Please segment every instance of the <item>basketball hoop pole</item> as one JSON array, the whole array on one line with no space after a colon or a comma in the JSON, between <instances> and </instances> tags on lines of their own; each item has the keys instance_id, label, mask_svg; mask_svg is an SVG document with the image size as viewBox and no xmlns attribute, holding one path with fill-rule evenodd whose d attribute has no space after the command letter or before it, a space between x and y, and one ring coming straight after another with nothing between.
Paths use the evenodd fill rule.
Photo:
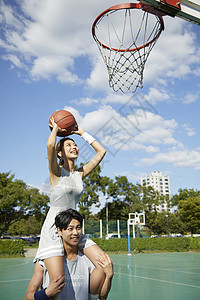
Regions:
<instances>
[{"instance_id":1,"label":"basketball hoop pole","mask_svg":"<svg viewBox=\"0 0 200 300\"><path fill-rule=\"evenodd\" d=\"M130 242L130 227L132 224L133 228L133 237L135 240L135 226L136 224L134 220L130 219L129 218L127 222L128 226L127 224L128 230L128 255L131 255Z\"/></svg>"},{"instance_id":2,"label":"basketball hoop pole","mask_svg":"<svg viewBox=\"0 0 200 300\"><path fill-rule=\"evenodd\" d=\"M135 240L135 227L136 223L134 221L133 226L133 237Z\"/></svg>"},{"instance_id":3,"label":"basketball hoop pole","mask_svg":"<svg viewBox=\"0 0 200 300\"><path fill-rule=\"evenodd\" d=\"M130 243L130 223L129 218L127 222L128 228L128 255L131 256Z\"/></svg>"}]
</instances>

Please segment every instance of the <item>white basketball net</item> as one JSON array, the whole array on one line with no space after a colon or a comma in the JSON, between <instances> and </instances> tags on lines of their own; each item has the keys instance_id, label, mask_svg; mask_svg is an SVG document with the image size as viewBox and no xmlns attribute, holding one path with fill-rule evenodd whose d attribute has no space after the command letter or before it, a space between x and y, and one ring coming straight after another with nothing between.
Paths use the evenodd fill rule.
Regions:
<instances>
[{"instance_id":1,"label":"white basketball net","mask_svg":"<svg viewBox=\"0 0 200 300\"><path fill-rule=\"evenodd\" d=\"M112 10L103 15L102 16L95 25L95 33L94 37L108 70L109 80L109 86L116 92L120 89L124 94L128 91L135 92L138 87L143 88L143 73L145 64L149 54L156 42L163 28L161 30L161 23L158 16L139 9L121 9L119 10Z\"/></svg>"}]
</instances>

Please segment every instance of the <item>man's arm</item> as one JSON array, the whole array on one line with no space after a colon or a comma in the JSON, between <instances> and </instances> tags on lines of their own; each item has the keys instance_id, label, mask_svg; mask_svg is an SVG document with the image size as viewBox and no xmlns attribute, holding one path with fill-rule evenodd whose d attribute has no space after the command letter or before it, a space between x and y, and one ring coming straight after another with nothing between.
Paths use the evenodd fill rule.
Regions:
<instances>
[{"instance_id":1,"label":"man's arm","mask_svg":"<svg viewBox=\"0 0 200 300\"><path fill-rule=\"evenodd\" d=\"M37 262L36 262L33 275L29 283L26 293L25 298L24 300L34 300L34 294L40 287L43 281L43 267Z\"/></svg>"},{"instance_id":2,"label":"man's arm","mask_svg":"<svg viewBox=\"0 0 200 300\"><path fill-rule=\"evenodd\" d=\"M50 285L44 290L37 292L41 285L42 285L43 279L44 268L37 262L36 261L34 272L27 289L26 295L24 300L35 300L39 299L41 293L41 295L45 293L47 299L61 292L65 284L64 281L64 276L60 277L58 277L52 281ZM38 293L36 297L36 292Z\"/></svg>"}]
</instances>

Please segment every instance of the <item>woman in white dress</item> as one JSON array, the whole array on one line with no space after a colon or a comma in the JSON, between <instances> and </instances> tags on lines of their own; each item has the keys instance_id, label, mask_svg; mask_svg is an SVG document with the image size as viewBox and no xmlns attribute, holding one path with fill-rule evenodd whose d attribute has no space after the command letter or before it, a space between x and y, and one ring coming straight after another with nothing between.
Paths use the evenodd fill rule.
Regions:
<instances>
[{"instance_id":1,"label":"woman in white dress","mask_svg":"<svg viewBox=\"0 0 200 300\"><path fill-rule=\"evenodd\" d=\"M74 209L81 196L83 189L82 179L90 173L101 161L106 153L106 151L103 146L98 143L94 138L78 126L77 131L72 132L80 136L93 147L96 152L95 156L86 164L77 170L75 170L75 160L78 158L79 150L73 139L67 137L60 140L56 146L57 133L61 130L52 118L52 130L47 142L47 151L49 164L50 178L50 183L51 187L50 192L50 208L42 228L39 246L34 262L43 259L49 274L50 282L60 276L64 275L64 269L63 262L64 250L62 242L57 232L55 225L55 216L60 212L72 208ZM94 242L83 235L79 244L79 249L82 249L83 253L91 260L96 267L100 267L98 264L98 255L103 252Z\"/></svg>"}]
</instances>

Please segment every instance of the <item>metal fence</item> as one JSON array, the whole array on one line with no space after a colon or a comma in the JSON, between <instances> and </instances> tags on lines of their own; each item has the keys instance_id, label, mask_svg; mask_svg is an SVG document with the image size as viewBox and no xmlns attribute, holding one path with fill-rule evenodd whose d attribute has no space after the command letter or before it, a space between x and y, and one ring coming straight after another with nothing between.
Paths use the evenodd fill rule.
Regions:
<instances>
[{"instance_id":1,"label":"metal fence","mask_svg":"<svg viewBox=\"0 0 200 300\"><path fill-rule=\"evenodd\" d=\"M107 236L107 233L112 234L110 233L115 233L123 237L123 236L127 236L127 221L125 220L109 220L107 225L106 220L84 220L83 231L83 233L91 237L100 237L102 238Z\"/></svg>"}]
</instances>

